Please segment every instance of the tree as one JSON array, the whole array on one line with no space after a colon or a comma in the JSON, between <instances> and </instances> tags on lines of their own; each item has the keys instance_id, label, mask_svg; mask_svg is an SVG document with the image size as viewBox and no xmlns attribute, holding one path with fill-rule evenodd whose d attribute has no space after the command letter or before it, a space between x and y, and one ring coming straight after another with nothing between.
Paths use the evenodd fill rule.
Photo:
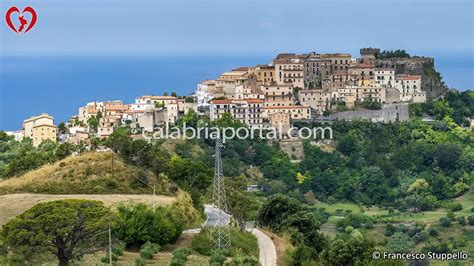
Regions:
<instances>
[{"instance_id":1,"label":"tree","mask_svg":"<svg viewBox=\"0 0 474 266\"><path fill-rule=\"evenodd\" d=\"M450 142L446 143L441 143L437 145L435 150L434 153L434 157L438 165L445 171L454 170L460 160L462 153L462 149L458 144L454 143L448 143Z\"/></svg>"},{"instance_id":2,"label":"tree","mask_svg":"<svg viewBox=\"0 0 474 266\"><path fill-rule=\"evenodd\" d=\"M97 132L99 123L99 120L98 115L96 116L91 116L87 121L87 125L88 123L89 128L93 130L93 132Z\"/></svg>"},{"instance_id":3,"label":"tree","mask_svg":"<svg viewBox=\"0 0 474 266\"><path fill-rule=\"evenodd\" d=\"M182 226L180 221L174 221L169 211L163 207L159 207L154 210L143 203L131 206L127 206L121 205L117 208L118 212L118 225L116 231L116 235L130 247L139 247L147 242L156 243L162 245L168 244L175 241L178 238L182 231Z\"/></svg>"},{"instance_id":4,"label":"tree","mask_svg":"<svg viewBox=\"0 0 474 266\"><path fill-rule=\"evenodd\" d=\"M242 178L237 177L236 180L229 180L227 188L227 193L228 195L227 200L227 204L231 213L236 220L241 231L245 230L245 225L248 220L255 216L258 209L258 202L251 196L250 192L246 192L245 184Z\"/></svg>"},{"instance_id":5,"label":"tree","mask_svg":"<svg viewBox=\"0 0 474 266\"><path fill-rule=\"evenodd\" d=\"M362 238L352 238L347 241L340 239L335 240L323 251L322 256L324 263L323 265L345 265L349 266L354 265L367 265L368 262L371 261L371 255L370 255L373 251L373 243Z\"/></svg>"},{"instance_id":6,"label":"tree","mask_svg":"<svg viewBox=\"0 0 474 266\"><path fill-rule=\"evenodd\" d=\"M61 160L72 154L74 148L72 144L68 143L64 143L57 146L55 151L55 155L58 160Z\"/></svg>"},{"instance_id":7,"label":"tree","mask_svg":"<svg viewBox=\"0 0 474 266\"><path fill-rule=\"evenodd\" d=\"M429 184L425 181L427 180L421 179L416 179L415 182L414 182L409 186L408 191L410 193L414 192L412 193L418 194L423 191L427 189L429 186Z\"/></svg>"},{"instance_id":8,"label":"tree","mask_svg":"<svg viewBox=\"0 0 474 266\"><path fill-rule=\"evenodd\" d=\"M258 215L257 219L260 225L269 227L271 229L276 232L280 232L284 230L284 220L292 214L296 213L305 209L304 205L303 205L297 200L281 194L277 194L268 197L266 201L260 209Z\"/></svg>"},{"instance_id":9,"label":"tree","mask_svg":"<svg viewBox=\"0 0 474 266\"><path fill-rule=\"evenodd\" d=\"M65 122L61 122L58 126L58 133L61 134L66 134L68 133L68 129L64 123Z\"/></svg>"},{"instance_id":10,"label":"tree","mask_svg":"<svg viewBox=\"0 0 474 266\"><path fill-rule=\"evenodd\" d=\"M414 245L414 244L406 234L399 232L395 232L390 238L387 245L387 248L391 251L395 253L405 253L411 250L411 249Z\"/></svg>"},{"instance_id":11,"label":"tree","mask_svg":"<svg viewBox=\"0 0 474 266\"><path fill-rule=\"evenodd\" d=\"M450 107L448 102L444 100L439 100L434 103L434 113L437 120L442 120L446 117L452 117L454 110L452 107Z\"/></svg>"},{"instance_id":12,"label":"tree","mask_svg":"<svg viewBox=\"0 0 474 266\"><path fill-rule=\"evenodd\" d=\"M28 261L35 255L51 252L58 258L60 266L65 266L73 259L80 259L83 255L95 252L104 248L107 243L107 236L106 232L112 219L112 215L109 209L103 206L103 202L86 200L71 199L65 200L54 201L38 204L12 220L3 226L2 235L4 243L8 250L12 251L24 261Z\"/></svg>"},{"instance_id":13,"label":"tree","mask_svg":"<svg viewBox=\"0 0 474 266\"><path fill-rule=\"evenodd\" d=\"M348 134L344 136L337 142L337 149L342 153L347 156L351 156L350 155L358 150L358 141L357 137L353 134Z\"/></svg>"}]
</instances>

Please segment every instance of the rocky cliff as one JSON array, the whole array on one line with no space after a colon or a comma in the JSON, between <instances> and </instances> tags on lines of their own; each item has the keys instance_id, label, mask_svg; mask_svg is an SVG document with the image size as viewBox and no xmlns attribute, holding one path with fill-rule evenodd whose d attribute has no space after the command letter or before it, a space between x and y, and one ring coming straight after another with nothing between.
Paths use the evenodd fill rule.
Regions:
<instances>
[{"instance_id":1,"label":"rocky cliff","mask_svg":"<svg viewBox=\"0 0 474 266\"><path fill-rule=\"evenodd\" d=\"M427 98L433 98L437 97L441 95L449 89L444 83L441 78L440 73L436 71L433 58L425 57L421 57L416 56L403 58L398 57L381 59L376 59L376 65L379 67L390 67L395 68L395 74L402 74L421 75L422 85L422 90L427 92Z\"/></svg>"}]
</instances>

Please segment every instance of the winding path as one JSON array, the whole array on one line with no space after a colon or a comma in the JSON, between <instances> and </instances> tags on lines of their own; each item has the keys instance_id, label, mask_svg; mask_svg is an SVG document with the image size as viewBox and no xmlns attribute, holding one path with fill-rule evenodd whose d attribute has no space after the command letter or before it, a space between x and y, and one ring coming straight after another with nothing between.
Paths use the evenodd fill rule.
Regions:
<instances>
[{"instance_id":1,"label":"winding path","mask_svg":"<svg viewBox=\"0 0 474 266\"><path fill-rule=\"evenodd\" d=\"M276 266L277 264L277 259L276 248L271 238L267 235L258 229L249 229L250 232L257 237L258 241L259 253L259 261L262 266Z\"/></svg>"}]
</instances>

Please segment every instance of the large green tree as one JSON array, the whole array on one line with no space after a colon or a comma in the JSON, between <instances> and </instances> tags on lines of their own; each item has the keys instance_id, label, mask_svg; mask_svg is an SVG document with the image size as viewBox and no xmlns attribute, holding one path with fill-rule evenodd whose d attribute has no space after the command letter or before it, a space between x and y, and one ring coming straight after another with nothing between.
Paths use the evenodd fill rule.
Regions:
<instances>
[{"instance_id":1,"label":"large green tree","mask_svg":"<svg viewBox=\"0 0 474 266\"><path fill-rule=\"evenodd\" d=\"M2 227L2 236L4 245L11 255L22 262L30 262L38 255L42 255L49 252L53 254L57 257L60 266L68 265L71 260L76 259L80 259L84 254L95 252L104 248L107 243L107 230L113 216L108 208L104 207L102 202L85 200L71 199L41 203L33 207L15 218Z\"/></svg>"}]
</instances>

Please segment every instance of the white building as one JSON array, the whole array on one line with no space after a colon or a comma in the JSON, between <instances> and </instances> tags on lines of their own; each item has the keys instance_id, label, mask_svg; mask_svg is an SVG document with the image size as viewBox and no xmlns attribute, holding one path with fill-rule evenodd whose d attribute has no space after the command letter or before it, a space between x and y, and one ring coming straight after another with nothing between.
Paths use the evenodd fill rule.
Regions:
<instances>
[{"instance_id":1,"label":"white building","mask_svg":"<svg viewBox=\"0 0 474 266\"><path fill-rule=\"evenodd\" d=\"M232 117L234 119L238 120L243 123L250 127L259 127L263 124L262 110L264 101L260 99L247 99L239 101L237 100L224 99L222 100L212 100L210 107L210 117L211 121L222 118L225 113L229 113Z\"/></svg>"},{"instance_id":2,"label":"white building","mask_svg":"<svg viewBox=\"0 0 474 266\"><path fill-rule=\"evenodd\" d=\"M377 68L375 71L375 82L381 86L383 87L390 88L395 87L395 70L391 68Z\"/></svg>"},{"instance_id":3,"label":"white building","mask_svg":"<svg viewBox=\"0 0 474 266\"><path fill-rule=\"evenodd\" d=\"M395 82L395 87L400 93L400 101L405 102L411 102L409 101L418 102L426 102L426 93L421 90L421 76L415 75L397 75Z\"/></svg>"},{"instance_id":4,"label":"white building","mask_svg":"<svg viewBox=\"0 0 474 266\"><path fill-rule=\"evenodd\" d=\"M16 131L8 131L4 132L9 136L13 136L15 140L16 141L20 141L24 138L24 134L23 130L18 130Z\"/></svg>"}]
</instances>

